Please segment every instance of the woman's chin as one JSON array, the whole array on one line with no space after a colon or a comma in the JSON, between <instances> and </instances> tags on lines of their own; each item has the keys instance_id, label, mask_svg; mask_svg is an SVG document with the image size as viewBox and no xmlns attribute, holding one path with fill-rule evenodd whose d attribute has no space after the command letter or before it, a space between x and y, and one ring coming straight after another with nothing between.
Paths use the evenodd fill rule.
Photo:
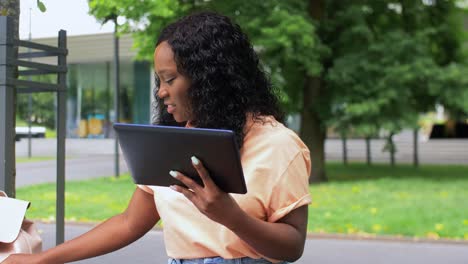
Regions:
<instances>
[{"instance_id":1,"label":"woman's chin","mask_svg":"<svg viewBox=\"0 0 468 264\"><path fill-rule=\"evenodd\" d=\"M173 116L174 120L178 123L181 123L187 121L187 119L179 117L180 116L174 115Z\"/></svg>"}]
</instances>

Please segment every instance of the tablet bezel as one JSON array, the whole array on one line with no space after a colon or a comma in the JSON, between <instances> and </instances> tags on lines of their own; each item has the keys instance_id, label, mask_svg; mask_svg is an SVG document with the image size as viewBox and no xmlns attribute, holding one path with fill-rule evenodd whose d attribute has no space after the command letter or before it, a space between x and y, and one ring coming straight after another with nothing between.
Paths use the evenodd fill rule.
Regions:
<instances>
[{"instance_id":1,"label":"tablet bezel","mask_svg":"<svg viewBox=\"0 0 468 264\"><path fill-rule=\"evenodd\" d=\"M246 194L247 190L243 173L239 151L235 138L234 132L229 130L178 127L154 125L150 125L115 123L114 128L118 136L120 146L134 182L143 185L168 186L176 184L183 185L181 182L169 175L169 170L176 170L183 173L202 185L202 181L191 163L190 157L195 156L201 160L213 180L221 190L230 193Z\"/></svg>"}]
</instances>

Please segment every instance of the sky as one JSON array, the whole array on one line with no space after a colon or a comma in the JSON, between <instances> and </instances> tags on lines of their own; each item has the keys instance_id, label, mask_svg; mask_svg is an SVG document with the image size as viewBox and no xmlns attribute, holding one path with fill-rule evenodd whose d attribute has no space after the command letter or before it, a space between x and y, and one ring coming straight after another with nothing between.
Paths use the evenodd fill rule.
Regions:
<instances>
[{"instance_id":1,"label":"sky","mask_svg":"<svg viewBox=\"0 0 468 264\"><path fill-rule=\"evenodd\" d=\"M19 34L21 39L28 39L29 35L30 21L30 12L31 14L31 34L32 38L56 37L60 29L66 30L68 36L79 35L102 33L113 32L114 28L112 22L101 25L95 18L88 14L88 7L87 0L42 0L47 9L43 14L38 8L35 0L20 0L20 17Z\"/></svg>"}]
</instances>

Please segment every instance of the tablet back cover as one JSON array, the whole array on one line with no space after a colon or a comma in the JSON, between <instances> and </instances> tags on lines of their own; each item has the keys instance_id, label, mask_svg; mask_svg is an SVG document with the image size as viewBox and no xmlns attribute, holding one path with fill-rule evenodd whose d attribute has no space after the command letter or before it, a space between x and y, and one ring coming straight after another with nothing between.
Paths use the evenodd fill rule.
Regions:
<instances>
[{"instance_id":1,"label":"tablet back cover","mask_svg":"<svg viewBox=\"0 0 468 264\"><path fill-rule=\"evenodd\" d=\"M201 180L191 162L191 157L195 156L200 159L209 172L211 177L221 190L231 193L243 193L247 192L239 155L233 132L228 130L221 130L174 127L127 124L115 124L114 127L118 135L120 145L134 181L136 184L163 186L168 186L181 183L168 174L170 170L176 170L195 180L202 185Z\"/></svg>"}]
</instances>

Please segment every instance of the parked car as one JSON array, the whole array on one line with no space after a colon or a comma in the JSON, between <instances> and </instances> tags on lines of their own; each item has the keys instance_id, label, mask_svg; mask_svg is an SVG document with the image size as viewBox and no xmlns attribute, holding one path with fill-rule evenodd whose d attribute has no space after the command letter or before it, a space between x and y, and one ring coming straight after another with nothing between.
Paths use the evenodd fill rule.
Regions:
<instances>
[{"instance_id":1,"label":"parked car","mask_svg":"<svg viewBox=\"0 0 468 264\"><path fill-rule=\"evenodd\" d=\"M36 138L45 138L46 130L46 128L41 126L32 126L31 129L31 137ZM28 138L29 127L16 127L15 130L16 131L15 140L18 141L22 138Z\"/></svg>"}]
</instances>

